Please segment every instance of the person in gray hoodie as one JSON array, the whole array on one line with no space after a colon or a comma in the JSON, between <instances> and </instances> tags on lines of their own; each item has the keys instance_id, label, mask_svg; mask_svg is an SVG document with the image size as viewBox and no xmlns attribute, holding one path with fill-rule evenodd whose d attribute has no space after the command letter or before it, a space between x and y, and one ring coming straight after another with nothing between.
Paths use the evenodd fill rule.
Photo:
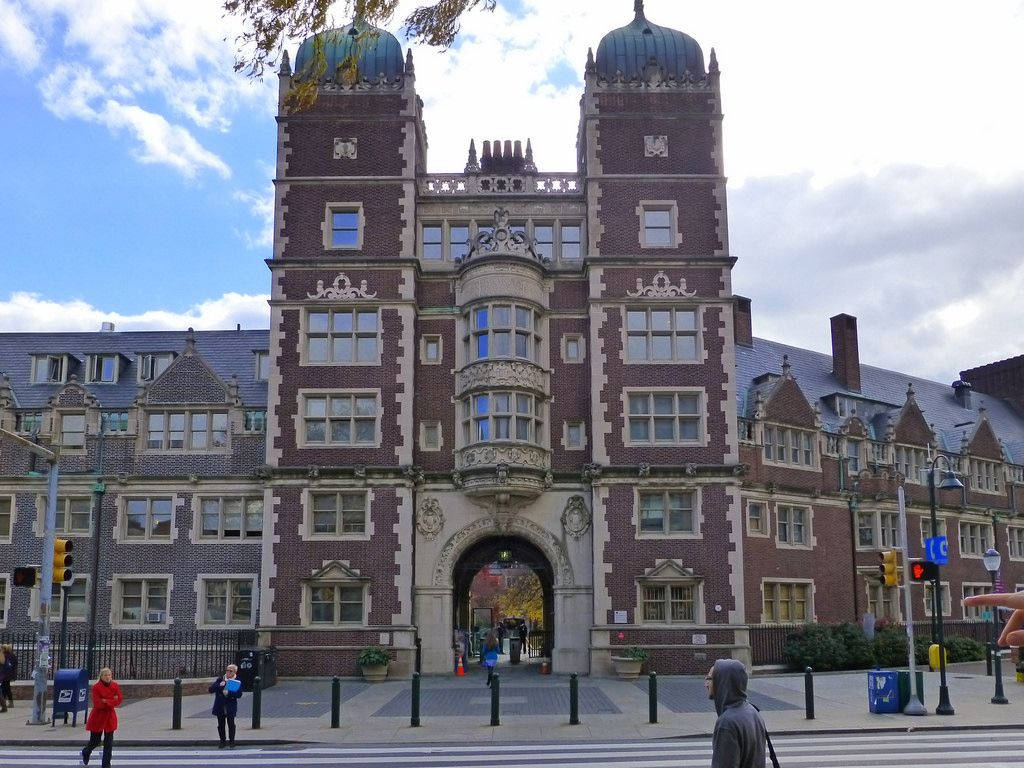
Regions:
<instances>
[{"instance_id":1,"label":"person in gray hoodie","mask_svg":"<svg viewBox=\"0 0 1024 768\"><path fill-rule=\"evenodd\" d=\"M766 727L759 712L747 699L747 673L742 663L733 659L720 659L715 662L705 679L709 699L713 699L718 717L713 731L711 768L766 768Z\"/></svg>"}]
</instances>

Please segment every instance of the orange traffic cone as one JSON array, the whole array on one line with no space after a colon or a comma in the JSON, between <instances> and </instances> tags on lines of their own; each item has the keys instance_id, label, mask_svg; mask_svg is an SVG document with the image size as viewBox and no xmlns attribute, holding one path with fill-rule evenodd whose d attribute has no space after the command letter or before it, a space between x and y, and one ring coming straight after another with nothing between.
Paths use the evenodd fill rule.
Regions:
<instances>
[{"instance_id":1,"label":"orange traffic cone","mask_svg":"<svg viewBox=\"0 0 1024 768\"><path fill-rule=\"evenodd\" d=\"M456 670L456 676L465 676L466 673L464 668L462 656L460 655L458 659L458 662Z\"/></svg>"}]
</instances>

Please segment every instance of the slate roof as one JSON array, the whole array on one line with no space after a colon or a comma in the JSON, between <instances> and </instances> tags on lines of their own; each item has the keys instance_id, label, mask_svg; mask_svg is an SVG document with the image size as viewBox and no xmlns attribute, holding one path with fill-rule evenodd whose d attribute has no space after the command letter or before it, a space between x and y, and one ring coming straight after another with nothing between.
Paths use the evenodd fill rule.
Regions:
<instances>
[{"instance_id":1,"label":"slate roof","mask_svg":"<svg viewBox=\"0 0 1024 768\"><path fill-rule=\"evenodd\" d=\"M84 383L87 355L98 353L121 353L128 362L115 384L83 384L103 408L128 408L134 404L138 391L138 357L139 353L183 352L188 331L154 331L148 332L11 333L0 334L0 373L8 375L17 408L43 408L64 384L31 384L31 361L33 355L70 354L82 363L75 372L79 383ZM196 351L225 383L230 383L232 374L237 376L240 397L246 406L265 407L267 400L267 382L256 380L254 351L268 349L269 330L232 330L228 331L194 331Z\"/></svg>"},{"instance_id":2,"label":"slate roof","mask_svg":"<svg viewBox=\"0 0 1024 768\"><path fill-rule=\"evenodd\" d=\"M751 416L756 392L760 388L764 397L775 381L755 385L753 380L765 373L780 374L783 355L788 355L792 375L811 404L818 403L824 429L836 433L844 420L835 411L830 400L820 400L838 392L856 401L857 414L866 421L872 439L883 439L889 414L895 418L905 403L908 383L913 385L916 400L927 422L933 425L943 450L959 453L963 435L972 436L980 418L979 407L984 406L987 417L1002 445L1006 459L1015 464L1024 464L1024 418L998 397L972 392L970 408L964 408L955 400L952 386L873 366L861 365L861 393L855 393L844 389L832 373L832 356L825 354L755 337L751 346L736 345L738 413L742 416Z\"/></svg>"}]
</instances>

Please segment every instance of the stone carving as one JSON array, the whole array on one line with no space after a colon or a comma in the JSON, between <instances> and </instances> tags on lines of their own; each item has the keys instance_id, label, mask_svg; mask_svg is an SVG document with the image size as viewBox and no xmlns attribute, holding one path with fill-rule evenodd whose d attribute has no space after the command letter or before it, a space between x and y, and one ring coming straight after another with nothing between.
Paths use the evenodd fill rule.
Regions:
<instances>
[{"instance_id":1,"label":"stone carving","mask_svg":"<svg viewBox=\"0 0 1024 768\"><path fill-rule=\"evenodd\" d=\"M459 452L460 469L484 465L506 465L506 477L508 465L515 465L541 469L546 469L549 465L547 453L542 448L526 445L487 445L463 449Z\"/></svg>"},{"instance_id":2,"label":"stone carving","mask_svg":"<svg viewBox=\"0 0 1024 768\"><path fill-rule=\"evenodd\" d=\"M696 464L692 463L686 463L684 467L684 471L685 475L690 476L696 475L697 469Z\"/></svg>"},{"instance_id":3,"label":"stone carving","mask_svg":"<svg viewBox=\"0 0 1024 768\"><path fill-rule=\"evenodd\" d=\"M417 517L417 527L419 531L425 539L431 541L435 540L443 529L445 522L445 518L438 499L431 498L424 501L420 506L419 513Z\"/></svg>"},{"instance_id":4,"label":"stone carving","mask_svg":"<svg viewBox=\"0 0 1024 768\"><path fill-rule=\"evenodd\" d=\"M644 153L645 157L668 157L668 137L665 135L644 135Z\"/></svg>"},{"instance_id":5,"label":"stone carving","mask_svg":"<svg viewBox=\"0 0 1024 768\"><path fill-rule=\"evenodd\" d=\"M454 470L451 474L451 479L452 483L455 488L462 488L463 484L463 480L462 475L458 470Z\"/></svg>"},{"instance_id":6,"label":"stone carving","mask_svg":"<svg viewBox=\"0 0 1024 768\"><path fill-rule=\"evenodd\" d=\"M470 249L464 260L468 261L483 256L516 256L532 258L546 265L551 259L540 255L534 250L533 239L523 232L515 231L508 223L509 214L508 210L500 207L495 210L493 220L493 228L482 229L470 242ZM463 259L457 257L456 261L460 264Z\"/></svg>"},{"instance_id":7,"label":"stone carving","mask_svg":"<svg viewBox=\"0 0 1024 768\"><path fill-rule=\"evenodd\" d=\"M504 463L499 463L496 468L497 482L501 485L507 485L509 481L509 469L508 465Z\"/></svg>"},{"instance_id":8,"label":"stone carving","mask_svg":"<svg viewBox=\"0 0 1024 768\"><path fill-rule=\"evenodd\" d=\"M627 296L634 298L645 297L663 298L680 296L687 297L692 297L696 295L696 290L687 291L685 278L680 277L678 286L673 285L664 271L659 271L653 279L652 284L645 286L642 278L636 277L636 292L627 291Z\"/></svg>"},{"instance_id":9,"label":"stone carving","mask_svg":"<svg viewBox=\"0 0 1024 768\"><path fill-rule=\"evenodd\" d=\"M578 539L589 529L592 519L591 514L582 496L574 494L567 502L561 517L561 521L565 532L573 538Z\"/></svg>"},{"instance_id":10,"label":"stone carving","mask_svg":"<svg viewBox=\"0 0 1024 768\"><path fill-rule=\"evenodd\" d=\"M545 472L543 480L544 488L549 489L552 487L554 480L552 472L549 470Z\"/></svg>"},{"instance_id":11,"label":"stone carving","mask_svg":"<svg viewBox=\"0 0 1024 768\"><path fill-rule=\"evenodd\" d=\"M538 547L545 555L552 567L555 586L574 586L572 567L567 554L560 541L551 533L536 523L516 515L508 515L501 518L491 516L480 518L454 533L443 546L435 564L433 579L434 587L452 587L452 568L460 556L478 541L497 534L518 536Z\"/></svg>"},{"instance_id":12,"label":"stone carving","mask_svg":"<svg viewBox=\"0 0 1024 768\"><path fill-rule=\"evenodd\" d=\"M546 374L542 368L532 363L520 361L484 361L474 362L459 372L459 394L476 387L511 387L528 389L541 393L546 392Z\"/></svg>"},{"instance_id":13,"label":"stone carving","mask_svg":"<svg viewBox=\"0 0 1024 768\"><path fill-rule=\"evenodd\" d=\"M425 475L421 467L417 465L402 465L400 469L405 477L409 479L413 483L417 485L422 484L425 480Z\"/></svg>"},{"instance_id":14,"label":"stone carving","mask_svg":"<svg viewBox=\"0 0 1024 768\"><path fill-rule=\"evenodd\" d=\"M678 76L666 76L661 68L647 66L640 77L628 78L618 69L612 77L597 76L596 83L598 87L620 89L661 88L671 88L689 91L701 91L713 89L712 79L703 75L696 76L688 71Z\"/></svg>"},{"instance_id":15,"label":"stone carving","mask_svg":"<svg viewBox=\"0 0 1024 768\"><path fill-rule=\"evenodd\" d=\"M638 477L642 478L650 477L651 467L649 463L641 463L638 468Z\"/></svg>"},{"instance_id":16,"label":"stone carving","mask_svg":"<svg viewBox=\"0 0 1024 768\"><path fill-rule=\"evenodd\" d=\"M600 477L602 469L601 465L597 463L590 463L585 466L581 472L581 481L586 483L595 481Z\"/></svg>"},{"instance_id":17,"label":"stone carving","mask_svg":"<svg viewBox=\"0 0 1024 768\"><path fill-rule=\"evenodd\" d=\"M314 465L309 467L307 474L308 478L314 480L318 479L320 475L320 471L318 467Z\"/></svg>"},{"instance_id":18,"label":"stone carving","mask_svg":"<svg viewBox=\"0 0 1024 768\"><path fill-rule=\"evenodd\" d=\"M334 138L334 159L357 159L357 145L358 141L357 137L352 137L348 138Z\"/></svg>"},{"instance_id":19,"label":"stone carving","mask_svg":"<svg viewBox=\"0 0 1024 768\"><path fill-rule=\"evenodd\" d=\"M316 282L316 293L307 293L307 299L347 299L364 298L371 299L377 297L376 293L368 293L368 284L366 280L361 280L358 288L353 286L348 277L343 273L339 273L331 285L325 287L323 279Z\"/></svg>"}]
</instances>

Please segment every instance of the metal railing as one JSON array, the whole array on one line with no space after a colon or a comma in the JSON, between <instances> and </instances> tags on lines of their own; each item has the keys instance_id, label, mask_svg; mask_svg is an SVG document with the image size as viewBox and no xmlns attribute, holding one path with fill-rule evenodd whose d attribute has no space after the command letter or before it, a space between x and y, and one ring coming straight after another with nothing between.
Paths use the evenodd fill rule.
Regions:
<instances>
[{"instance_id":1,"label":"metal railing","mask_svg":"<svg viewBox=\"0 0 1024 768\"><path fill-rule=\"evenodd\" d=\"M445 174L425 176L419 180L419 191L421 195L442 197L476 195L505 195L580 196L584 192L579 177L571 174Z\"/></svg>"},{"instance_id":2,"label":"metal railing","mask_svg":"<svg viewBox=\"0 0 1024 768\"><path fill-rule=\"evenodd\" d=\"M535 630L529 633L527 641L527 654L528 658L549 658L551 653L552 635L550 632L542 630Z\"/></svg>"}]
</instances>

